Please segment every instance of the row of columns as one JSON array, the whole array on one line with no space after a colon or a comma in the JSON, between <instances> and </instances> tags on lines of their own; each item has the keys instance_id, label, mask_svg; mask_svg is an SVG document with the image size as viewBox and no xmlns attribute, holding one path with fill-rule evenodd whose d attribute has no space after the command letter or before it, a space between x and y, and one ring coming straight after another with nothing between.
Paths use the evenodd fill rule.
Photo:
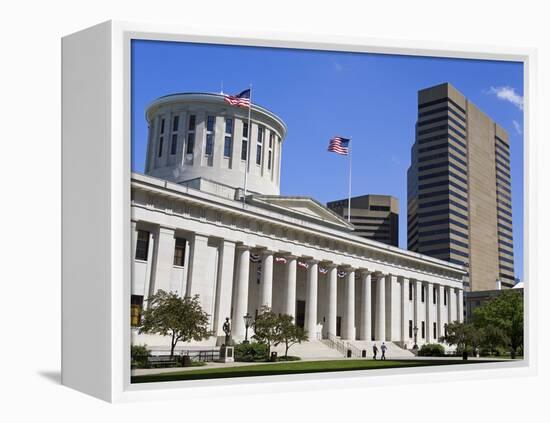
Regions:
<instances>
[{"instance_id":1,"label":"row of columns","mask_svg":"<svg viewBox=\"0 0 550 423\"><path fill-rule=\"evenodd\" d=\"M344 308L342 318L341 338L368 340L372 340L372 276L376 275L375 331L374 338L378 340L396 340L397 336L404 342L408 337L407 291L409 279L401 277L401 301L400 305L401 311L400 334L386 333L386 283L398 283L396 275L385 275L364 270L360 271L361 294L359 334L355 329L355 269L347 267L344 283ZM233 317L233 329L236 336L243 334L245 330L242 316L247 313L250 251L249 246L237 246L237 268L235 286L235 299ZM438 286L437 316L433 317L431 312L432 290L433 284L425 282L425 316L421 316L420 311L421 293L423 282L414 280L414 325L420 326L420 321L425 321L425 333L427 341L432 338L431 324L437 321L438 337L443 335L443 299L445 288L442 284ZM309 259L306 280L306 300L304 328L311 340L316 337L318 301L318 261ZM328 284L327 301L327 332L329 336L336 336L337 316L337 289L338 267L334 264L326 264ZM270 251L263 251L261 256L262 264L260 295L260 306L272 306L274 252ZM295 317L296 293L297 257L287 255L284 312ZM462 320L462 290L456 289L456 310L453 312L449 295L447 321ZM389 309L390 319L394 317Z\"/></svg>"},{"instance_id":2,"label":"row of columns","mask_svg":"<svg viewBox=\"0 0 550 423\"><path fill-rule=\"evenodd\" d=\"M371 340L373 336L377 340L408 340L408 278L402 278L398 283L397 276L345 267L347 273L344 280L341 337L347 339ZM185 295L200 293L203 300L214 297L208 300L214 320L213 326L220 336L223 321L230 313L233 295L233 310L232 314L233 332L236 337L244 337L245 330L243 317L248 310L250 259L250 247L224 240L220 243L216 273L212 270L207 258L208 237L194 233L191 241L188 272ZM433 338L432 325L437 321L437 337L444 336L443 298L446 287L438 285L438 304L435 315L432 315L432 283L425 283L425 311L423 316L420 308L423 281L411 281L413 285L413 324L420 328L421 322L425 322L425 337L427 342ZM172 267L174 244L174 231L160 228L154 244L154 289L169 289L169 271ZM309 258L306 282L306 302L304 328L312 339L317 336L318 284L319 262ZM337 329L338 267L335 263L322 264L327 269L326 322L326 333L330 336L336 336ZM284 313L296 317L297 268L298 256L287 255L283 308ZM260 306L272 307L273 297L273 280L274 252L266 250L261 253L262 267L260 290ZM400 333L386 333L386 317L394 319L395 310L386 310L386 286L400 283L401 311ZM463 290L454 289L455 298L452 302L450 294L447 303L447 322L462 321L463 311ZM359 274L361 289L358 334L355 328L355 282L356 270ZM210 289L204 282L205 273L217 274L217 288L212 297L206 290ZM375 307L376 313L372 313L372 295L375 295ZM376 291L372 292L373 276L377 280ZM374 317L374 335L371 329Z\"/></svg>"}]
</instances>

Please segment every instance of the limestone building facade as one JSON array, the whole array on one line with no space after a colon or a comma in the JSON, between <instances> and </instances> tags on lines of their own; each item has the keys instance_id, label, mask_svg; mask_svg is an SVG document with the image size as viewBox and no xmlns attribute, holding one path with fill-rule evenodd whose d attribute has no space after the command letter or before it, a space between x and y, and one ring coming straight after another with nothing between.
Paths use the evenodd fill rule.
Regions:
<instances>
[{"instance_id":1,"label":"limestone building facade","mask_svg":"<svg viewBox=\"0 0 550 423\"><path fill-rule=\"evenodd\" d=\"M290 313L307 332L309 339L339 338L353 342L387 341L409 349L413 345L413 327L418 327L418 344L435 341L444 334L446 323L463 319L463 278L466 273L462 266L401 249L355 235L347 221L311 198L279 195L282 149L287 128L281 119L265 108L253 104L251 127L244 131L248 110L225 104L222 94L195 94L172 95L155 101L146 112L149 125L148 151L145 175L133 173L131 183L131 219L133 239L132 294L133 324L139 324L139 310L147 305L147 297L160 289L177 292L181 295L199 295L202 306L210 316L210 326L216 335L201 342L182 346L178 348L202 348L219 346L224 337L222 326L226 317L231 317L235 341L243 340L245 333L243 316L248 312L254 317L264 304L278 313ZM158 336L140 335L133 329L133 343L148 345L159 350L167 347L169 341ZM249 192L243 197L242 183L247 164L241 151L250 147ZM188 149L190 139L194 145Z\"/></svg>"}]
</instances>

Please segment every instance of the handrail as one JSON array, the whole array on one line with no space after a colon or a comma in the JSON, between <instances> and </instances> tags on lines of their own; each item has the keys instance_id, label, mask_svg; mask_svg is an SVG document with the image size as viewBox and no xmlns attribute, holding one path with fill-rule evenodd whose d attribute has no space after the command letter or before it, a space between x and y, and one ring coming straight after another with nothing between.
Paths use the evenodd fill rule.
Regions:
<instances>
[{"instance_id":1,"label":"handrail","mask_svg":"<svg viewBox=\"0 0 550 423\"><path fill-rule=\"evenodd\" d=\"M335 349L342 354L347 357L348 350L352 351L350 352L352 357L362 358L362 351L350 343L340 340L333 335L329 334L327 339L322 340L331 348Z\"/></svg>"}]
</instances>

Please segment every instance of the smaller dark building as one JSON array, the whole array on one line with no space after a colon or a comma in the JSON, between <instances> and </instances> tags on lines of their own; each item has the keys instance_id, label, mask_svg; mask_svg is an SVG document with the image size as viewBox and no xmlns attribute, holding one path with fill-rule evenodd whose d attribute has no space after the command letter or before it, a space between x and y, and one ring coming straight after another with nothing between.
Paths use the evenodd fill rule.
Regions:
<instances>
[{"instance_id":1,"label":"smaller dark building","mask_svg":"<svg viewBox=\"0 0 550 423\"><path fill-rule=\"evenodd\" d=\"M399 206L398 199L392 196L384 195L374 195L370 194L351 198L351 217L350 222L354 225L356 234L363 237L398 247L398 227ZM348 198L340 200L332 201L327 203L327 207L341 216L347 219L348 215Z\"/></svg>"}]
</instances>

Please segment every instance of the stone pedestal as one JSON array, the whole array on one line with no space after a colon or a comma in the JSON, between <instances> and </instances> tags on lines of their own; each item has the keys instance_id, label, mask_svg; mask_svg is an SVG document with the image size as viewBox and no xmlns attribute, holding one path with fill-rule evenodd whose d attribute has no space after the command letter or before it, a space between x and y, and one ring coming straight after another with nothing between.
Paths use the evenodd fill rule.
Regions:
<instances>
[{"instance_id":1,"label":"stone pedestal","mask_svg":"<svg viewBox=\"0 0 550 423\"><path fill-rule=\"evenodd\" d=\"M220 349L220 351L219 362L226 363L234 362L234 346L222 345Z\"/></svg>"}]
</instances>

